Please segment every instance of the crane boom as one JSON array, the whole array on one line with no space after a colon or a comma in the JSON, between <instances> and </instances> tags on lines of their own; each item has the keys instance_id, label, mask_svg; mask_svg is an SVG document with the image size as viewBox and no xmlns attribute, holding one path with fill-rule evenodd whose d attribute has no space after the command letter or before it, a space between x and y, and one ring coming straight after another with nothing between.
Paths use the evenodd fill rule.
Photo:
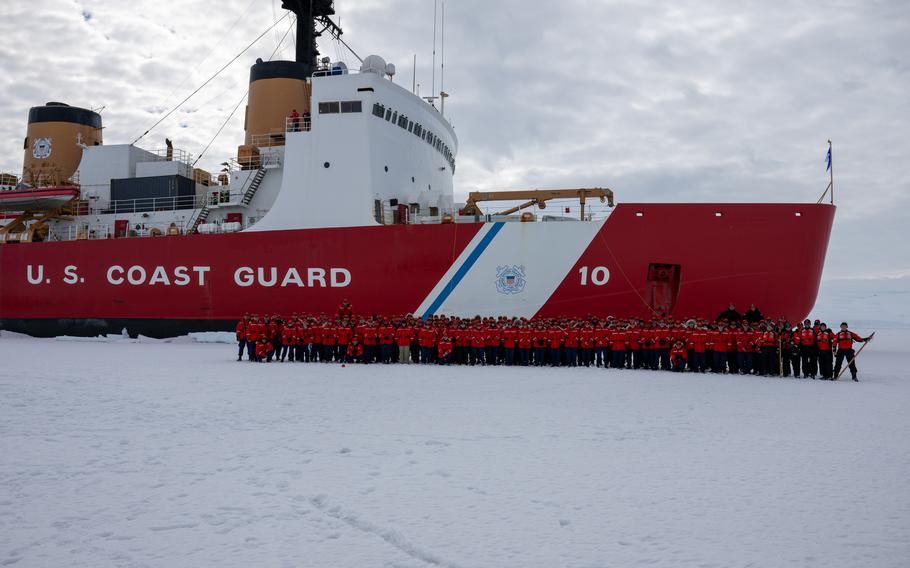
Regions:
<instances>
[{"instance_id":1,"label":"crane boom","mask_svg":"<svg viewBox=\"0 0 910 568\"><path fill-rule=\"evenodd\" d=\"M607 202L609 207L614 207L614 194L612 190L607 188L579 188L577 189L521 190L511 191L477 192L470 192L463 211L463 215L476 215L480 213L477 202L488 201L512 201L525 200L526 202L498 213L498 215L508 215L537 204L540 208L545 208L547 201L554 199L577 198L581 205L581 219L584 220L586 198L598 198L602 202Z\"/></svg>"}]
</instances>

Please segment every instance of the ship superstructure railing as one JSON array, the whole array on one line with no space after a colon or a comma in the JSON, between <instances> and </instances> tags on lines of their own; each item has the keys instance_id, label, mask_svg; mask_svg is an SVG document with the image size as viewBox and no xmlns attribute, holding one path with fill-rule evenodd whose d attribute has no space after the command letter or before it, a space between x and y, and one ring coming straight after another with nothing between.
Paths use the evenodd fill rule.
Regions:
<instances>
[{"instance_id":1,"label":"ship superstructure railing","mask_svg":"<svg viewBox=\"0 0 910 568\"><path fill-rule=\"evenodd\" d=\"M284 161L282 152L278 151L274 151L261 154L258 158L256 165L261 168L268 169L274 169L282 167ZM229 175L234 172L250 170L254 170L258 167L247 167L248 159L242 159L238 157L233 157L220 164L222 166L221 173Z\"/></svg>"},{"instance_id":2,"label":"ship superstructure railing","mask_svg":"<svg viewBox=\"0 0 910 568\"><path fill-rule=\"evenodd\" d=\"M63 228L51 228L47 240L52 241L93 240L178 236L186 234L188 226L186 220L176 220L161 222L147 222L133 223L125 226L107 223L74 222L67 225Z\"/></svg>"},{"instance_id":3,"label":"ship superstructure railing","mask_svg":"<svg viewBox=\"0 0 910 568\"><path fill-rule=\"evenodd\" d=\"M194 157L193 154L178 148L160 148L158 149L146 151L152 156L145 161L173 161L191 165Z\"/></svg>"},{"instance_id":4,"label":"ship superstructure railing","mask_svg":"<svg viewBox=\"0 0 910 568\"><path fill-rule=\"evenodd\" d=\"M282 128L278 128L266 133L254 134L250 136L250 145L262 148L283 147L286 143L286 134L290 133L305 132L309 132L312 127L311 115L304 113L296 117L289 116L285 118L285 122Z\"/></svg>"},{"instance_id":5,"label":"ship superstructure railing","mask_svg":"<svg viewBox=\"0 0 910 568\"><path fill-rule=\"evenodd\" d=\"M196 209L202 207L205 202L205 196L188 195L186 196L142 198L127 200L115 200L108 202L106 207L101 207L99 213L104 214L115 214L138 213L170 211L188 209Z\"/></svg>"}]
</instances>

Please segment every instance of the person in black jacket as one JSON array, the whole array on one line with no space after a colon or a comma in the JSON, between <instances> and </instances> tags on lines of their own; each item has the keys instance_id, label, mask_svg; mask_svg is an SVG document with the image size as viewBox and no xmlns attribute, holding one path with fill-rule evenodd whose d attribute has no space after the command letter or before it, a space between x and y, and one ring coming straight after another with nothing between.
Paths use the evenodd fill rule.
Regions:
<instances>
[{"instance_id":1,"label":"person in black jacket","mask_svg":"<svg viewBox=\"0 0 910 568\"><path fill-rule=\"evenodd\" d=\"M743 317L751 323L757 323L762 321L765 318L755 304L751 304L749 310L746 311Z\"/></svg>"},{"instance_id":2,"label":"person in black jacket","mask_svg":"<svg viewBox=\"0 0 910 568\"><path fill-rule=\"evenodd\" d=\"M742 317L737 311L734 304L731 302L726 310L720 313L717 317L717 321L725 320L729 322L737 322L741 321Z\"/></svg>"}]
</instances>

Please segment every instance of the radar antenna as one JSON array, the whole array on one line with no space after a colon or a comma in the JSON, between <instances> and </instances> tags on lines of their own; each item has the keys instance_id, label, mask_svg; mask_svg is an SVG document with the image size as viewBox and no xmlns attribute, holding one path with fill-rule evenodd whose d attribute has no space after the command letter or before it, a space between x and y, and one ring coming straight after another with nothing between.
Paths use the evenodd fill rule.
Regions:
<instances>
[{"instance_id":1,"label":"radar antenna","mask_svg":"<svg viewBox=\"0 0 910 568\"><path fill-rule=\"evenodd\" d=\"M297 16L297 32L296 61L302 64L305 68L304 72L307 77L311 76L317 68L317 61L319 54L316 43L317 38L327 31L336 39L340 40L343 30L328 17L335 14L333 0L282 0L282 8L288 10ZM317 32L317 24L321 25L322 29Z\"/></svg>"}]
</instances>

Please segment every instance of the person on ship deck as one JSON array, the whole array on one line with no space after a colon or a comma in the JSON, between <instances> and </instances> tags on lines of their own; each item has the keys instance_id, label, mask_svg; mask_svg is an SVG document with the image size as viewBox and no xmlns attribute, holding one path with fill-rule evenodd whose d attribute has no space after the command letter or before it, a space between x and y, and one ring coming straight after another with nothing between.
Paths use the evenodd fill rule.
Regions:
<instances>
[{"instance_id":1,"label":"person on ship deck","mask_svg":"<svg viewBox=\"0 0 910 568\"><path fill-rule=\"evenodd\" d=\"M736 309L734 303L731 302L726 310L725 310L718 315L716 319L718 321L725 320L731 323L741 321L743 317Z\"/></svg>"},{"instance_id":2,"label":"person on ship deck","mask_svg":"<svg viewBox=\"0 0 910 568\"><path fill-rule=\"evenodd\" d=\"M295 107L288 116L289 120L290 132L298 132L300 128L300 115Z\"/></svg>"}]
</instances>

